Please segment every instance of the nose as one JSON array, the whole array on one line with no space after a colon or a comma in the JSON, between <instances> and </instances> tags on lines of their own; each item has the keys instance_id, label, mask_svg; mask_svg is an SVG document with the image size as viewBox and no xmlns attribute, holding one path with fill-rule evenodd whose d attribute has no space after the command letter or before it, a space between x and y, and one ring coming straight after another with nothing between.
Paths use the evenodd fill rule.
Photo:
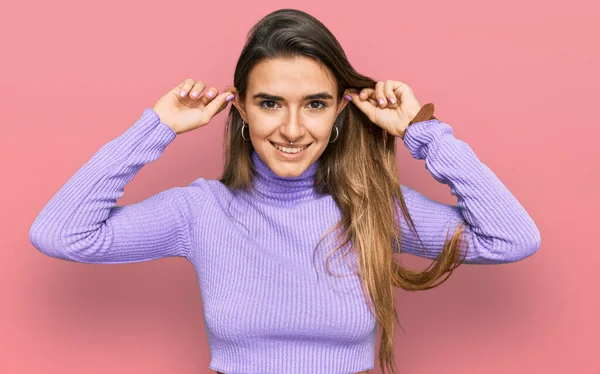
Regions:
<instances>
[{"instance_id":1,"label":"nose","mask_svg":"<svg viewBox=\"0 0 600 374\"><path fill-rule=\"evenodd\" d=\"M294 142L300 139L304 135L305 131L298 114L294 111L288 111L289 114L282 119L282 123L280 127L280 132L286 141L290 142Z\"/></svg>"}]
</instances>

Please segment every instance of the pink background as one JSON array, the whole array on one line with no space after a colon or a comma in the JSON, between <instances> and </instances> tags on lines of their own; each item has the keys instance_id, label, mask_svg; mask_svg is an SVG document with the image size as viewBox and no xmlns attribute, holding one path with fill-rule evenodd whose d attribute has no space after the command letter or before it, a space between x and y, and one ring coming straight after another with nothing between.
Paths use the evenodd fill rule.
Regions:
<instances>
[{"instance_id":1,"label":"pink background","mask_svg":"<svg viewBox=\"0 0 600 374\"><path fill-rule=\"evenodd\" d=\"M599 25L597 1L507 1L492 3L472 0L440 1L299 2L172 1L150 5L148 1L53 2L13 3L0 12L2 130L0 134L0 160L2 173L0 291L0 373L207 373L210 360L199 289L192 266L182 258L111 266L71 263L44 256L28 242L29 227L46 202L102 145L121 134L166 91L188 77L220 88L232 83L233 70L249 27L269 12L282 7L300 8L318 17L337 35L353 66L378 80L393 79L410 84L421 103L435 102L437 116L453 126L457 138L465 140L516 196L539 226L543 242L538 253L522 262L498 266L463 265L443 286L427 292L413 293L397 290L399 318L406 332L396 328L395 355L401 373L599 373L600 302L597 271L600 266L600 250L592 231L598 223L600 168L598 105ZM179 136L158 161L144 167L127 187L119 204L134 203L171 186L184 185L199 177L216 179L222 167L223 111L207 127ZM423 161L413 160L402 143L398 143L400 181L439 201L456 204L447 186L437 183L425 169ZM424 268L429 261L407 256L407 265Z\"/></svg>"}]
</instances>

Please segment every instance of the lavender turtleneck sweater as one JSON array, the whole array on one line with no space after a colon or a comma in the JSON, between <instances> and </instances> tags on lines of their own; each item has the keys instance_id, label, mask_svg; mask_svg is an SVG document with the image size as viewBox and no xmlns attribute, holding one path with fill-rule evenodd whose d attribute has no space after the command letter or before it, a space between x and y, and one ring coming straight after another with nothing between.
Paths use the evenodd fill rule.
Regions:
<instances>
[{"instance_id":1,"label":"lavender turtleneck sweater","mask_svg":"<svg viewBox=\"0 0 600 374\"><path fill-rule=\"evenodd\" d=\"M280 178L253 152L252 157L257 173L255 184L258 193L233 193L218 181L199 178L187 186L170 188L136 204L117 206L116 199L122 197L126 185L144 165L157 159L177 135L148 107L136 122L121 135L104 145L67 182L46 205L34 221L29 234L32 244L46 255L71 261L109 264L138 262L179 255L190 261L195 270L201 291L205 324L211 353L210 368L229 374L270 373L353 373L374 368L376 322L364 301L358 278L354 276L332 277L324 268L325 256L337 244L324 241L317 251L313 269L313 251L321 236L339 220L340 214L331 196L318 196L311 187L318 161L297 178ZM489 168L481 162L466 143L454 137L450 126L437 119L412 124L406 132L404 143L414 158L424 159L426 168L437 181L448 184L458 200L458 207L439 203L406 186L400 186L409 211L427 251L423 253L420 243L402 219L402 252L429 258L438 256L448 232L464 221L469 225L466 235L469 247L467 263L492 264L515 262L533 254L540 247L540 232L524 208ZM335 256L329 260L333 274L351 274L349 264Z\"/></svg>"}]
</instances>

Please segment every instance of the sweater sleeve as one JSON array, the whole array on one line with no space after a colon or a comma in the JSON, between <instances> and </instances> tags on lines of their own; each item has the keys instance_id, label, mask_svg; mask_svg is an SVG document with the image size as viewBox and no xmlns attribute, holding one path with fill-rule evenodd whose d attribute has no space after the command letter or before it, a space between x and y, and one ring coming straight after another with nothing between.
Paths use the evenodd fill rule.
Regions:
<instances>
[{"instance_id":1,"label":"sweater sleeve","mask_svg":"<svg viewBox=\"0 0 600 374\"><path fill-rule=\"evenodd\" d=\"M441 251L445 241L450 238L460 223L465 224L464 238L468 247L465 263L478 264L495 264L515 262L530 256L539 249L541 242L540 232L530 216L508 189L488 167L480 161L467 143L454 137L452 128L447 124L436 119L415 123L408 128L405 134L404 142L414 159L425 160L425 166L435 180L450 186L451 193L457 197L457 206L443 204L430 199L411 188L401 185L404 200L419 237L410 229L401 212L401 252L432 259L436 258Z\"/></svg>"},{"instance_id":2,"label":"sweater sleeve","mask_svg":"<svg viewBox=\"0 0 600 374\"><path fill-rule=\"evenodd\" d=\"M38 250L49 256L70 261L107 264L141 262L171 256L187 257L190 250L189 226L191 211L184 197L185 187L175 187L156 194L138 203L116 207L116 200L124 195L124 187L145 164L158 159L168 144L174 140L176 133L167 125L161 122L158 115L152 109L146 108L139 119L120 136L105 144L77 171L46 205L34 220L29 232L30 241Z\"/></svg>"}]
</instances>

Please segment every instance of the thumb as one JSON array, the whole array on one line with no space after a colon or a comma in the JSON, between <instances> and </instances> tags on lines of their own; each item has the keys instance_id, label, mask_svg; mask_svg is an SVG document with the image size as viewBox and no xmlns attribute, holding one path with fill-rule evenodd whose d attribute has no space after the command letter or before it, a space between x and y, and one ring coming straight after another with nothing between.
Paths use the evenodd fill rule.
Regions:
<instances>
[{"instance_id":1,"label":"thumb","mask_svg":"<svg viewBox=\"0 0 600 374\"><path fill-rule=\"evenodd\" d=\"M234 94L230 91L225 91L215 97L210 103L206 105L205 110L210 116L211 118L223 110L227 106L228 102L226 99L229 96Z\"/></svg>"},{"instance_id":2,"label":"thumb","mask_svg":"<svg viewBox=\"0 0 600 374\"><path fill-rule=\"evenodd\" d=\"M377 107L372 104L367 100L361 100L357 92L347 90L345 94L351 97L351 102L361 110L371 121L375 122L375 112Z\"/></svg>"}]
</instances>

